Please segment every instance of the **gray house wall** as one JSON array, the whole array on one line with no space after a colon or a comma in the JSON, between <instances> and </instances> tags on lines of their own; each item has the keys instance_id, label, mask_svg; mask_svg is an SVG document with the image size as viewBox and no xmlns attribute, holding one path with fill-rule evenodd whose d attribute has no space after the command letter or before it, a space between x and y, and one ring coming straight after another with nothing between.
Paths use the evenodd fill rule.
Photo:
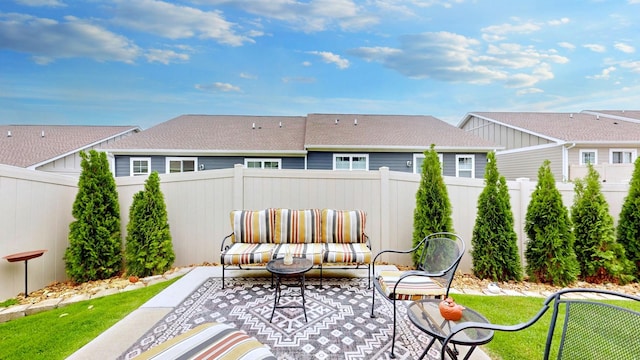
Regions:
<instances>
[{"instance_id":1,"label":"gray house wall","mask_svg":"<svg viewBox=\"0 0 640 360\"><path fill-rule=\"evenodd\" d=\"M407 166L407 162L413 161L414 152L407 153L393 152L351 152L355 154L369 154L369 169L378 169L382 167L388 167L391 171L406 172L413 172L413 165ZM166 156L150 156L138 155L134 156L122 155L115 155L115 171L116 177L130 176L130 161L132 157L140 158L151 157L151 170L160 173L166 173ZM244 164L245 157L239 156L212 156L204 157L197 157L199 166L204 165L204 170L214 170L232 168L237 164ZM307 153L307 170L333 170L333 152L312 152ZM288 157L268 156L265 158L274 158L281 159L283 169L305 169L305 157ZM462 152L458 154L475 154L475 178L483 178L486 166L486 153ZM443 153L443 168L445 176L456 176L455 167L456 153ZM260 158L260 156L250 156L246 158ZM335 152L339 154L348 152Z\"/></svg>"},{"instance_id":2,"label":"gray house wall","mask_svg":"<svg viewBox=\"0 0 640 360\"><path fill-rule=\"evenodd\" d=\"M469 133L486 140L491 141L505 147L505 150L533 146L542 145L552 143L550 140L537 136L490 121L473 116L461 128Z\"/></svg>"},{"instance_id":3,"label":"gray house wall","mask_svg":"<svg viewBox=\"0 0 640 360\"><path fill-rule=\"evenodd\" d=\"M508 180L514 180L518 178L528 178L533 181L537 180L539 169L545 160L549 160L552 172L556 181L563 181L563 173L562 168L563 164L562 155L563 147L559 144L558 146L535 149L528 149L525 151L502 152L496 153L496 160L500 174Z\"/></svg>"}]
</instances>

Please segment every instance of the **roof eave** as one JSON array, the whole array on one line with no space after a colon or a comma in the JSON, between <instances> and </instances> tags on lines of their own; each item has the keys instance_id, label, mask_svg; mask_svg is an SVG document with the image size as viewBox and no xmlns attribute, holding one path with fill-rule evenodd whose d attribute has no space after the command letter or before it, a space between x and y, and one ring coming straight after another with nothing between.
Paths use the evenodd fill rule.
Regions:
<instances>
[{"instance_id":1,"label":"roof eave","mask_svg":"<svg viewBox=\"0 0 640 360\"><path fill-rule=\"evenodd\" d=\"M309 151L351 151L349 152L357 151L364 152L362 151L385 152L423 152L430 149L430 145L426 146L390 146L368 145L321 145L307 145L306 148ZM435 145L435 151L467 151L486 152L504 148L501 146L441 146Z\"/></svg>"},{"instance_id":2,"label":"roof eave","mask_svg":"<svg viewBox=\"0 0 640 360\"><path fill-rule=\"evenodd\" d=\"M303 156L307 154L307 151L303 150L221 150L189 149L108 149L107 152L114 155L132 155L141 156L160 155L183 156L244 156L248 155L271 156Z\"/></svg>"}]
</instances>

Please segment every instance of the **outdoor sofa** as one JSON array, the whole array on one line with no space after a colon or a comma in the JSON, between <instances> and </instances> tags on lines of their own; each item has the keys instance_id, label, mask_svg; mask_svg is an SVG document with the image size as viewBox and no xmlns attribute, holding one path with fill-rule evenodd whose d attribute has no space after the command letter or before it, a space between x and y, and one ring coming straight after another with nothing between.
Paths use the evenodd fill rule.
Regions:
<instances>
[{"instance_id":1,"label":"outdoor sofa","mask_svg":"<svg viewBox=\"0 0 640 360\"><path fill-rule=\"evenodd\" d=\"M224 289L225 270L229 268L240 269L256 269L256 265L263 265L276 258L283 258L289 252L295 257L301 257L312 259L315 268L319 268L321 283L323 264L338 264L356 268L366 265L370 277L370 268L372 256L370 241L365 232L366 213L360 210L310 209L299 210L280 208L269 208L261 210L235 210L230 213L231 226L234 231L224 238L221 245L222 285Z\"/></svg>"}]
</instances>

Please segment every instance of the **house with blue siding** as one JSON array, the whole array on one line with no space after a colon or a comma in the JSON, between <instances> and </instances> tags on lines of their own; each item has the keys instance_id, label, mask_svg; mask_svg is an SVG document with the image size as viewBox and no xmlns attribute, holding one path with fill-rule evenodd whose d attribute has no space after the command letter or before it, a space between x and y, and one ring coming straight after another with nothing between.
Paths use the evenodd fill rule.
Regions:
<instances>
[{"instance_id":1,"label":"house with blue siding","mask_svg":"<svg viewBox=\"0 0 640 360\"><path fill-rule=\"evenodd\" d=\"M483 178L487 152L502 148L493 143L477 137L432 116L351 114L309 114L304 116L184 115L180 116L157 125L111 145L105 149L114 160L114 171L116 176L144 176L153 171L164 173L186 172L228 168L240 163L249 168L334 170L339 171L367 171L387 167L394 171L420 173L424 153L433 143L439 155L445 176Z\"/></svg>"}]
</instances>

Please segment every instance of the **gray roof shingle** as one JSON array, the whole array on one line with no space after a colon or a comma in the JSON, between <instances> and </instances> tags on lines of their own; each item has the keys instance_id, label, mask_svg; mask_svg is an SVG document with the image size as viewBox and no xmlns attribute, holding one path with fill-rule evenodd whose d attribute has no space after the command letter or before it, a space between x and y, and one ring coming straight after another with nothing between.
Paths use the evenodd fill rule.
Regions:
<instances>
[{"instance_id":1,"label":"gray roof shingle","mask_svg":"<svg viewBox=\"0 0 640 360\"><path fill-rule=\"evenodd\" d=\"M228 115L183 115L159 124L131 137L112 144L108 147L115 153L143 153L146 149L152 152L181 151L185 153L231 153L254 152L292 153L303 154L307 149L318 150L323 148L369 150L403 150L408 151L426 149L433 143L440 149L475 149L492 150L496 148L495 144L471 135L456 127L431 116L336 114L310 114L306 116L250 116ZM341 119L336 126L335 119ZM359 119L355 126L354 119Z\"/></svg>"},{"instance_id":2,"label":"gray roof shingle","mask_svg":"<svg viewBox=\"0 0 640 360\"><path fill-rule=\"evenodd\" d=\"M555 113L533 112L473 112L467 116L477 116L493 120L520 130L562 142L637 142L640 137L640 124L633 122L585 113Z\"/></svg>"},{"instance_id":3,"label":"gray roof shingle","mask_svg":"<svg viewBox=\"0 0 640 360\"><path fill-rule=\"evenodd\" d=\"M135 126L81 126L61 125L57 126L45 125L0 125L0 163L20 167L28 167L59 158L94 145L102 141L110 139L125 133L140 130Z\"/></svg>"}]
</instances>

